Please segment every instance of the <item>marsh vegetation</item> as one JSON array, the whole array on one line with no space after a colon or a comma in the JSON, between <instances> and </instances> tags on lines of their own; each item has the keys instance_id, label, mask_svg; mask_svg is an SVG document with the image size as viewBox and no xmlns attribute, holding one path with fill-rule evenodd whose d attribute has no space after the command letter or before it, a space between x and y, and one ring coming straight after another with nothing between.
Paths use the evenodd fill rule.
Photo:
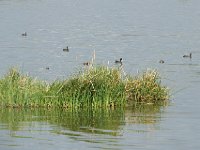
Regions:
<instances>
[{"instance_id":1,"label":"marsh vegetation","mask_svg":"<svg viewBox=\"0 0 200 150\"><path fill-rule=\"evenodd\" d=\"M125 75L124 74L121 67L117 68L110 68L106 66L90 66L72 76L68 79L64 80L57 80L50 83L38 80L33 78L28 75L24 75L14 68L10 69L8 73L4 77L0 79L0 100L1 106L6 107L50 107L73 108L86 108L90 107L94 108L109 107L121 107L133 105L135 106L143 104L157 104L165 102L169 99L169 92L167 87L161 85L161 80L158 72L154 70L146 71L142 73L135 76Z\"/></svg>"}]
</instances>

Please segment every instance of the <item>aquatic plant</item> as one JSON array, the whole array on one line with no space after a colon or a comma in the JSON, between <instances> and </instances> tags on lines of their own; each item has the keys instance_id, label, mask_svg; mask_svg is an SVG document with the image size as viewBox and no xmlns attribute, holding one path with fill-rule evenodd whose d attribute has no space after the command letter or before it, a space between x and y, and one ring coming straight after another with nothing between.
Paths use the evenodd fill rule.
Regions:
<instances>
[{"instance_id":1,"label":"aquatic plant","mask_svg":"<svg viewBox=\"0 0 200 150\"><path fill-rule=\"evenodd\" d=\"M160 77L156 71L147 71L140 75L133 77L129 76L125 76L122 72L122 68L111 68L104 66L95 66L91 65L70 78L62 81L58 80L51 83L47 83L33 78L27 75L24 75L15 69L11 69L0 81L0 102L1 106L10 107L51 107L74 108L84 108L88 107L92 108L107 107L115 108L114 107L134 106L144 104L157 104L165 101L169 99L169 93L166 87L161 85L161 81Z\"/></svg>"},{"instance_id":2,"label":"aquatic plant","mask_svg":"<svg viewBox=\"0 0 200 150\"><path fill-rule=\"evenodd\" d=\"M109 106L113 107L115 105L123 105L124 103L125 96L123 91L125 90L124 85L121 78L121 74L119 70L117 69L109 68L101 66L96 66L98 67L91 67L78 74L65 82L59 92L63 99L68 98L66 99L71 99L71 105L73 105L83 107L89 106L92 107L100 107Z\"/></svg>"},{"instance_id":3,"label":"aquatic plant","mask_svg":"<svg viewBox=\"0 0 200 150\"><path fill-rule=\"evenodd\" d=\"M135 78L131 77L127 78L126 87L125 86L127 99L130 103L135 104L157 104L163 102L164 102L169 99L169 91L167 88L167 87L161 85L161 80L159 75L157 71L153 70L148 70L143 73L139 75L134 77Z\"/></svg>"},{"instance_id":4,"label":"aquatic plant","mask_svg":"<svg viewBox=\"0 0 200 150\"><path fill-rule=\"evenodd\" d=\"M9 70L9 71L0 81L0 99L1 105L7 106L10 107L15 107L26 106L30 105L31 106L37 103L41 103L42 100L45 92L46 85L43 83L26 75L24 75L20 74L18 70L14 68L13 68Z\"/></svg>"}]
</instances>

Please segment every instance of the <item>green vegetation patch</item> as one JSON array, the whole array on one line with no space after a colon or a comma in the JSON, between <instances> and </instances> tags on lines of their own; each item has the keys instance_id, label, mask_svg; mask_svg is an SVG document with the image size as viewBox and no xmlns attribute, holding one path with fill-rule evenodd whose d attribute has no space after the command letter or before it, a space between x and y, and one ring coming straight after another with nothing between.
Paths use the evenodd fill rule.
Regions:
<instances>
[{"instance_id":1,"label":"green vegetation patch","mask_svg":"<svg viewBox=\"0 0 200 150\"><path fill-rule=\"evenodd\" d=\"M19 71L15 69L11 69L0 81L0 100L1 106L10 107L51 107L74 108L80 108L92 107L96 108L103 107L114 107L147 104L159 104L165 102L169 99L169 91L167 87L161 85L161 80L159 74L155 71L147 71L143 73L136 76L125 76L123 73L122 68L111 68L104 66L90 66L70 78L62 81L58 80L51 83L47 83L42 81L37 80L27 75L22 75Z\"/></svg>"}]
</instances>

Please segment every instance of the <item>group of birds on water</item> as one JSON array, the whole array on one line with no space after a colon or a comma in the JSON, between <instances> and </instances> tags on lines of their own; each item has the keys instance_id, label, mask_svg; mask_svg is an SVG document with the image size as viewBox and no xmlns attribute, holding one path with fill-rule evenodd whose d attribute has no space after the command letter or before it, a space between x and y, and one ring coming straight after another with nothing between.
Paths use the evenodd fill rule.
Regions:
<instances>
[{"instance_id":1,"label":"group of birds on water","mask_svg":"<svg viewBox=\"0 0 200 150\"><path fill-rule=\"evenodd\" d=\"M191 60L192 56L192 53L191 52L187 55L183 55L183 58L190 58ZM162 64L166 62L164 60L160 60L160 61L158 62Z\"/></svg>"},{"instance_id":2,"label":"group of birds on water","mask_svg":"<svg viewBox=\"0 0 200 150\"><path fill-rule=\"evenodd\" d=\"M120 60L115 60L115 64L120 64L122 67L122 58L118 59ZM84 67L85 66L88 66L92 63L90 62L83 62ZM69 50L68 46L65 48L63 48L64 53L65 52L69 52Z\"/></svg>"},{"instance_id":3,"label":"group of birds on water","mask_svg":"<svg viewBox=\"0 0 200 150\"><path fill-rule=\"evenodd\" d=\"M122 65L122 58L118 59L120 60L115 60L115 64L119 64ZM65 52L69 52L69 50L68 46L65 48L63 48L64 53ZM83 62L83 65L88 66L92 63L89 62Z\"/></svg>"},{"instance_id":4,"label":"group of birds on water","mask_svg":"<svg viewBox=\"0 0 200 150\"><path fill-rule=\"evenodd\" d=\"M118 59L120 60L115 60L115 64L119 64L122 65L122 58ZM69 48L67 45L64 49L63 47L63 52L69 52ZM83 65L88 66L92 63L90 62L84 62ZM20 35L26 37L27 36L27 32L25 32ZM48 70L51 68L47 67L45 68Z\"/></svg>"},{"instance_id":5,"label":"group of birds on water","mask_svg":"<svg viewBox=\"0 0 200 150\"><path fill-rule=\"evenodd\" d=\"M191 60L192 56L192 53L191 52L187 55L183 55L183 58L190 58ZM120 60L115 60L115 64L120 64L122 67L122 58L118 59ZM64 48L63 49L64 52L69 52L69 47L68 46ZM92 63L89 62L84 62L83 65L88 66ZM21 34L22 36L26 37L27 36L27 32L25 32ZM164 60L161 60L158 62L162 64L166 62ZM45 68L48 70L51 68L47 67Z\"/></svg>"}]
</instances>

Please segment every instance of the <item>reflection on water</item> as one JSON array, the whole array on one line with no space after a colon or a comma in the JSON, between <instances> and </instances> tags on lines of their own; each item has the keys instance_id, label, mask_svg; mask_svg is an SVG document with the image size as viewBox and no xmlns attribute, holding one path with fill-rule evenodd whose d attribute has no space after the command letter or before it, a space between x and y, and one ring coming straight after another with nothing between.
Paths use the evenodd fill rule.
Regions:
<instances>
[{"instance_id":1,"label":"reflection on water","mask_svg":"<svg viewBox=\"0 0 200 150\"><path fill-rule=\"evenodd\" d=\"M107 134L115 136L123 129L123 124L153 124L159 121L160 116L161 106L146 105L139 108L130 108L126 110L122 109L97 109L93 110L87 109L70 110L64 109L0 109L0 124L4 126L1 129L6 129L12 131L18 131L23 130L23 127L32 126L32 123L39 122L46 123L54 127L53 131L58 134L68 134L61 130L68 130L72 131L89 133L102 134Z\"/></svg>"},{"instance_id":2,"label":"reflection on water","mask_svg":"<svg viewBox=\"0 0 200 150\"><path fill-rule=\"evenodd\" d=\"M132 126L131 132L136 133L141 133L150 132L154 130L154 126L160 121L161 115L161 110L163 110L160 106L146 105L139 108L117 109L106 109L84 110L86 109L78 110L54 109L1 109L0 112L0 148L20 148L28 146L28 140L35 144L42 142L45 144L40 147L47 148L50 142L56 141L57 137L60 139L61 144L69 148L71 146L67 146L64 141L70 142L70 144L76 141L79 142L91 143L95 143L94 147L98 147L96 144L104 144L99 146L102 147L106 147L106 145L111 145L108 147L112 147L116 150L116 146L129 147L119 142L125 131L126 126ZM58 143L53 143L52 147L54 146L58 147ZM27 141L26 144L22 141Z\"/></svg>"}]
</instances>

